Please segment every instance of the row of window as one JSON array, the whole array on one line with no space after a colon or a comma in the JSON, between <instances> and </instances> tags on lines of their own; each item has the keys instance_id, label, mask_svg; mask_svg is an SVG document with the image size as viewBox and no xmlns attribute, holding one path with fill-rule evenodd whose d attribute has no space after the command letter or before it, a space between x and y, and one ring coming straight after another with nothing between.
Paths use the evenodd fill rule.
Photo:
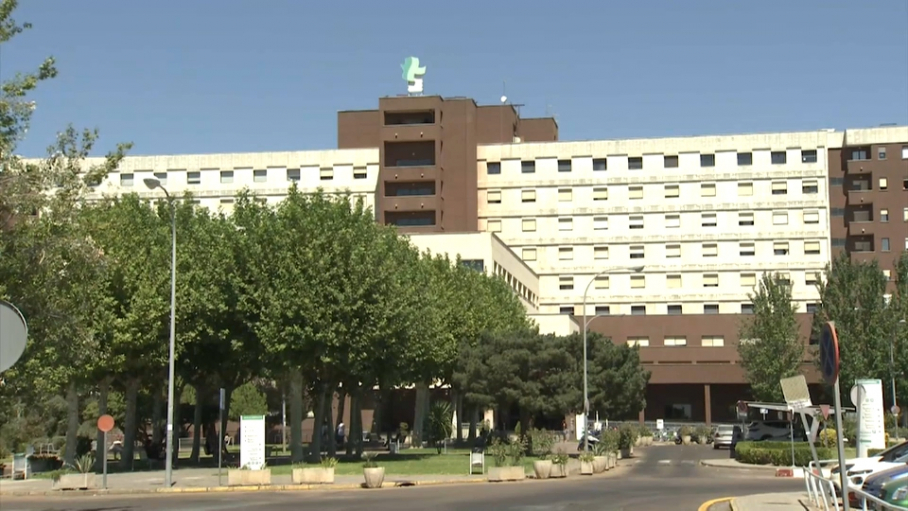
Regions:
<instances>
[{"instance_id":1,"label":"row of window","mask_svg":"<svg viewBox=\"0 0 908 511\"><path fill-rule=\"evenodd\" d=\"M659 198L682 198L681 184L664 184L664 194ZM819 193L819 185L817 180L802 180L801 193L807 195L814 195ZM717 183L699 183L700 197L717 197ZM737 186L737 196L742 197L754 196L754 182L739 182ZM592 188L592 200L596 202L601 201L607 201L609 197L609 187L602 186ZM788 181L772 181L771 186L771 195L788 195ZM628 191L628 198L632 200L644 200L644 185L632 185L627 187ZM558 202L572 202L574 197L574 188L557 188L557 194ZM535 203L537 199L537 189L522 189L520 195L522 203ZM486 194L487 204L502 204L502 190L487 190ZM691 198L685 194L684 199Z\"/></svg>"},{"instance_id":2,"label":"row of window","mask_svg":"<svg viewBox=\"0 0 908 511\"><path fill-rule=\"evenodd\" d=\"M874 252L873 236L868 239L867 237L857 239L853 238L850 249L848 245L848 239L844 238L831 238L831 244L832 248L848 249L849 251L858 253L863 252ZM889 238L884 237L880 239L880 251L885 252L891 251L891 243ZM908 250L908 236L905 239L905 250Z\"/></svg>"},{"instance_id":3,"label":"row of window","mask_svg":"<svg viewBox=\"0 0 908 511\"><path fill-rule=\"evenodd\" d=\"M696 285L703 288L720 288L720 273L715 273L707 274L670 274L664 275L664 286L662 281L663 275L653 275L635 274L630 276L630 289L646 289L648 280L651 285L658 281L658 288L663 289L681 289L692 285L691 281L696 281ZM728 280L737 274L740 287L751 289L757 286L758 278L756 273L748 273L732 274L725 274L724 282L728 286ZM570 291L575 290L575 276L559 276L559 291ZM593 288L603 290L610 289L610 277L602 274L594 279ZM821 277L819 272L806 272L804 284L808 286L816 286ZM789 286L792 285L791 273L785 272L776 272L781 282Z\"/></svg>"},{"instance_id":4,"label":"row of window","mask_svg":"<svg viewBox=\"0 0 908 511\"><path fill-rule=\"evenodd\" d=\"M873 190L872 181L868 175L863 177L856 178L848 181L848 191L860 192ZM882 177L877 179L877 189L880 191L888 191L889 189L888 177ZM845 178L837 177L829 178L830 186L845 186ZM908 178L902 179L902 190L908 191Z\"/></svg>"},{"instance_id":5,"label":"row of window","mask_svg":"<svg viewBox=\"0 0 908 511\"><path fill-rule=\"evenodd\" d=\"M719 243L708 242L699 244L700 252L696 254L690 254L689 246L684 255L689 258L700 257L711 258L719 256ZM725 256L732 256L736 261L740 257L756 257L757 243L752 241L738 242L738 254L721 254ZM806 240L801 243L803 255L820 255L822 251L822 242L818 240ZM772 248L773 256L786 256L791 255L791 245L796 242L782 241L772 241ZM682 244L665 244L664 254L666 258L682 258ZM629 259L645 259L647 245L629 245ZM593 246L593 259L601 260L610 259L610 247L606 245ZM564 261L574 260L575 247L565 246L567 247L558 247L558 259ZM538 249L534 247L525 247L520 250L523 261L536 261L538 257ZM650 244L651 249L662 245Z\"/></svg>"},{"instance_id":6,"label":"row of window","mask_svg":"<svg viewBox=\"0 0 908 511\"><path fill-rule=\"evenodd\" d=\"M238 173L252 172L252 183L264 183L268 181L268 169L243 169L239 170L219 170L219 179L221 184L233 184ZM186 176L186 185L200 185L202 181L202 171L187 171ZM299 182L302 176L301 169L280 169L285 171L286 180L290 182ZM120 186L130 187L135 185L135 173L120 173ZM319 171L319 179L325 181L334 179L335 172L333 167L321 167ZM160 181L162 185L167 186L169 173L184 172L183 170L169 170L165 172L153 172L154 178ZM367 167L353 167L353 179L367 179Z\"/></svg>"},{"instance_id":7,"label":"row of window","mask_svg":"<svg viewBox=\"0 0 908 511\"><path fill-rule=\"evenodd\" d=\"M743 227L751 227L756 226L754 212L737 212L737 225ZM628 220L628 229L641 230L646 228L645 221L646 215L629 215ZM719 217L717 213L701 213L701 227L719 227ZM789 225L789 211L772 211L772 224L778 226ZM563 232L574 231L574 217L558 217L557 222L557 230ZM665 214L664 219L664 224L658 227L673 228L679 228L681 224L681 214ZM801 213L804 224L820 224L820 212L816 210L806 210ZM609 216L593 216L592 222L594 231L603 231L609 229ZM521 223L521 232L537 232L537 218L522 218ZM502 232L502 219L488 219L487 224L487 231L498 233ZM648 226L655 229L655 226Z\"/></svg>"},{"instance_id":8,"label":"row of window","mask_svg":"<svg viewBox=\"0 0 908 511\"><path fill-rule=\"evenodd\" d=\"M851 209L851 215L847 220L850 222L871 222L874 220L872 216L872 208L866 207L865 208L855 209ZM884 223L888 223L890 220L890 211L886 208L880 208L878 216L879 222ZM831 208L830 213L831 217L845 217L846 213L846 208ZM908 207L903 208L903 221L908 223Z\"/></svg>"},{"instance_id":9,"label":"row of window","mask_svg":"<svg viewBox=\"0 0 908 511\"><path fill-rule=\"evenodd\" d=\"M643 316L647 315L647 305L631 305L630 310L630 315L635 316ZM580 307L573 305L563 305L559 307L559 313L567 315L577 315L576 310ZM596 305L595 310L595 316L607 316L611 314L609 305ZM708 314L719 314L719 304L703 304L703 313ZM754 314L754 307L753 303L740 303L740 314ZM679 311L668 315L677 315L682 314L682 304L676 304L670 305L668 310ZM807 304L807 313L815 313L817 309L817 304Z\"/></svg>"},{"instance_id":10,"label":"row of window","mask_svg":"<svg viewBox=\"0 0 908 511\"><path fill-rule=\"evenodd\" d=\"M789 153L794 154L794 158L800 158L801 163L815 163L819 160L817 150L802 150L798 149L786 151L771 151L770 156L770 164L775 165L783 165L788 163ZM593 171L607 171L609 159L626 159L628 170L644 170L644 158L640 156L612 156L604 158L593 158ZM667 168L678 168L680 164L679 155L654 155L661 156L662 162L660 169ZM736 156L737 166L753 166L753 152L737 152ZM703 168L716 167L716 154L708 154L699 154L699 166ZM521 173L530 174L536 172L536 160L521 160ZM571 172L574 166L571 159L558 159L557 164L558 172ZM487 174L494 175L501 173L501 162L487 162Z\"/></svg>"},{"instance_id":11,"label":"row of window","mask_svg":"<svg viewBox=\"0 0 908 511\"><path fill-rule=\"evenodd\" d=\"M725 341L724 336L717 336L702 336L700 339L700 347L725 347ZM662 346L669 347L683 347L688 346L687 336L665 336L663 340ZM628 337L627 342L628 346L651 347L650 338L643 336Z\"/></svg>"},{"instance_id":12,"label":"row of window","mask_svg":"<svg viewBox=\"0 0 908 511\"><path fill-rule=\"evenodd\" d=\"M852 161L862 161L871 160L871 150L867 147L862 147L860 148L853 148L848 153L848 159ZM886 147L877 147L877 160L886 160L888 157ZM901 159L908 159L908 145L906 145L901 147Z\"/></svg>"}]
</instances>

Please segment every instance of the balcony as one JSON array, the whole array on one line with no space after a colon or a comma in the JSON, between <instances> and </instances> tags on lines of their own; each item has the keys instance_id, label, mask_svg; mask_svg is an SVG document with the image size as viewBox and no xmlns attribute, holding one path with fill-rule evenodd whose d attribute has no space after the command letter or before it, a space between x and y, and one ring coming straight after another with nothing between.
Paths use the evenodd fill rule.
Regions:
<instances>
[{"instance_id":1,"label":"balcony","mask_svg":"<svg viewBox=\"0 0 908 511\"><path fill-rule=\"evenodd\" d=\"M434 196L398 196L396 197L386 197L382 202L382 208L387 215L393 212L413 212L432 211L434 216L434 210L439 209L440 199Z\"/></svg>"},{"instance_id":2,"label":"balcony","mask_svg":"<svg viewBox=\"0 0 908 511\"><path fill-rule=\"evenodd\" d=\"M878 222L868 221L852 221L848 223L848 236L873 236L876 232L878 226Z\"/></svg>"},{"instance_id":3,"label":"balcony","mask_svg":"<svg viewBox=\"0 0 908 511\"><path fill-rule=\"evenodd\" d=\"M434 180L429 181L403 182L401 181L385 182L384 193L385 197L423 197L436 195L436 184Z\"/></svg>"},{"instance_id":4,"label":"balcony","mask_svg":"<svg viewBox=\"0 0 908 511\"><path fill-rule=\"evenodd\" d=\"M384 122L385 126L429 125L435 124L436 113L433 108L428 110L404 111L388 111L384 112Z\"/></svg>"},{"instance_id":5,"label":"balcony","mask_svg":"<svg viewBox=\"0 0 908 511\"><path fill-rule=\"evenodd\" d=\"M410 232L430 232L436 230L436 213L434 210L420 211L386 211L383 213L385 225L393 225L403 230Z\"/></svg>"}]
</instances>

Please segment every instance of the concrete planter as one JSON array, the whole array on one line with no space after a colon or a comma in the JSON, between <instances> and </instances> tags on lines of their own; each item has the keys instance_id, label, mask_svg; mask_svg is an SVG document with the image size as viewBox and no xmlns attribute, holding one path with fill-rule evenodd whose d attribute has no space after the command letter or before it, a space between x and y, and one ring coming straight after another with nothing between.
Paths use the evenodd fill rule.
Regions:
<instances>
[{"instance_id":1,"label":"concrete planter","mask_svg":"<svg viewBox=\"0 0 908 511\"><path fill-rule=\"evenodd\" d=\"M311 468L298 468L292 470L292 482L295 484L333 484L335 480L335 467L313 467Z\"/></svg>"},{"instance_id":2,"label":"concrete planter","mask_svg":"<svg viewBox=\"0 0 908 511\"><path fill-rule=\"evenodd\" d=\"M704 438L699 438L698 440L698 444L701 445L705 445L708 443L708 439Z\"/></svg>"},{"instance_id":3,"label":"concrete planter","mask_svg":"<svg viewBox=\"0 0 908 511\"><path fill-rule=\"evenodd\" d=\"M594 475L594 461L584 461L580 460L580 475Z\"/></svg>"},{"instance_id":4,"label":"concrete planter","mask_svg":"<svg viewBox=\"0 0 908 511\"><path fill-rule=\"evenodd\" d=\"M594 473L602 473L608 469L609 456L595 456L593 460L593 469Z\"/></svg>"},{"instance_id":5,"label":"concrete planter","mask_svg":"<svg viewBox=\"0 0 908 511\"><path fill-rule=\"evenodd\" d=\"M61 490L71 490L94 489L98 487L96 481L96 475L92 473L79 473L77 474L67 474L61 475L59 479L54 482L54 488Z\"/></svg>"},{"instance_id":6,"label":"concrete planter","mask_svg":"<svg viewBox=\"0 0 908 511\"><path fill-rule=\"evenodd\" d=\"M537 460L533 462L534 472L536 479L545 479L549 478L552 470L552 465L553 465L551 460Z\"/></svg>"},{"instance_id":7,"label":"concrete planter","mask_svg":"<svg viewBox=\"0 0 908 511\"><path fill-rule=\"evenodd\" d=\"M550 475L551 478L564 478L568 476L568 470L566 464L553 464L552 469Z\"/></svg>"},{"instance_id":8,"label":"concrete planter","mask_svg":"<svg viewBox=\"0 0 908 511\"><path fill-rule=\"evenodd\" d=\"M691 443L691 436L689 435L683 435L682 438L682 444L685 445L690 445Z\"/></svg>"},{"instance_id":9,"label":"concrete planter","mask_svg":"<svg viewBox=\"0 0 908 511\"><path fill-rule=\"evenodd\" d=\"M365 485L366 488L381 488L384 479L385 471L384 467L377 467L373 468L363 468L364 473Z\"/></svg>"},{"instance_id":10,"label":"concrete planter","mask_svg":"<svg viewBox=\"0 0 908 511\"><path fill-rule=\"evenodd\" d=\"M644 439L642 438L644 437L637 437L634 442L634 446L643 446Z\"/></svg>"},{"instance_id":11,"label":"concrete planter","mask_svg":"<svg viewBox=\"0 0 908 511\"><path fill-rule=\"evenodd\" d=\"M617 462L619 458L617 453L611 453L608 457L608 465L607 469L613 469L617 467Z\"/></svg>"},{"instance_id":12,"label":"concrete planter","mask_svg":"<svg viewBox=\"0 0 908 511\"><path fill-rule=\"evenodd\" d=\"M228 470L228 486L263 486L271 484L271 470L266 468L262 470L248 470L234 469Z\"/></svg>"},{"instance_id":13,"label":"concrete planter","mask_svg":"<svg viewBox=\"0 0 908 511\"><path fill-rule=\"evenodd\" d=\"M644 436L646 437L642 437L644 446L649 446L653 445L653 437Z\"/></svg>"},{"instance_id":14,"label":"concrete planter","mask_svg":"<svg viewBox=\"0 0 908 511\"><path fill-rule=\"evenodd\" d=\"M620 452L622 460L623 459L629 458L633 455L634 451L634 450L633 446L626 448L622 448Z\"/></svg>"},{"instance_id":15,"label":"concrete planter","mask_svg":"<svg viewBox=\"0 0 908 511\"><path fill-rule=\"evenodd\" d=\"M487 478L489 482L516 481L523 480L527 477L524 468L520 466L515 467L490 467L489 469Z\"/></svg>"}]
</instances>

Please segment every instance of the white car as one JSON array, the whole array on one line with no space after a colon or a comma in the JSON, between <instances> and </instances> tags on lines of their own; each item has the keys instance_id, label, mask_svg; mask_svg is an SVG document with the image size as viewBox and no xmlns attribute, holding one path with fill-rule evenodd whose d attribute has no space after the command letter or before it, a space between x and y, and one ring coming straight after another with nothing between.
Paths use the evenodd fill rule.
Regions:
<instances>
[{"instance_id":1,"label":"white car","mask_svg":"<svg viewBox=\"0 0 908 511\"><path fill-rule=\"evenodd\" d=\"M863 484L865 479L872 474L908 463L908 442L903 442L871 457L857 458L846 460L846 474L849 486L860 488ZM837 465L831 471L831 479L838 493L842 490L839 477L840 469Z\"/></svg>"}]
</instances>

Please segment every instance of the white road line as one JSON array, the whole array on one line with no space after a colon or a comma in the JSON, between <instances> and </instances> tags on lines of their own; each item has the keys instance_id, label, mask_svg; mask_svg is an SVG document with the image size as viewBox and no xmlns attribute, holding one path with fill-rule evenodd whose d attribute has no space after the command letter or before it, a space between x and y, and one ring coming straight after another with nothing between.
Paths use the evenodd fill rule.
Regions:
<instances>
[{"instance_id":1,"label":"white road line","mask_svg":"<svg viewBox=\"0 0 908 511\"><path fill-rule=\"evenodd\" d=\"M671 462L671 460L660 460L659 459L658 464L670 464Z\"/></svg>"}]
</instances>

